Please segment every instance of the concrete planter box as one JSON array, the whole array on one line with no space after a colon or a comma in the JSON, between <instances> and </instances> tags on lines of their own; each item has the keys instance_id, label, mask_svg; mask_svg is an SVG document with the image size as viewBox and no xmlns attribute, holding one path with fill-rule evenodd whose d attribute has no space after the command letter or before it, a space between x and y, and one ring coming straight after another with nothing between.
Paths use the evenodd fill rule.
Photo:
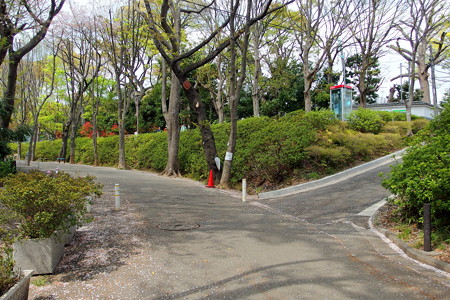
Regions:
<instances>
[{"instance_id":1,"label":"concrete planter box","mask_svg":"<svg viewBox=\"0 0 450 300\"><path fill-rule=\"evenodd\" d=\"M23 240L19 241L13 244L13 256L16 268L24 270L27 269L33 270L33 275L46 274L54 273L53 272L63 255L65 241L59 236L56 234L50 238Z\"/></svg>"},{"instance_id":2,"label":"concrete planter box","mask_svg":"<svg viewBox=\"0 0 450 300\"><path fill-rule=\"evenodd\" d=\"M28 299L28 294L30 282L31 275L33 274L33 270L25 270L23 271L22 272L22 276L21 280L17 283L3 295L0 298L0 300L24 300Z\"/></svg>"},{"instance_id":3,"label":"concrete planter box","mask_svg":"<svg viewBox=\"0 0 450 300\"><path fill-rule=\"evenodd\" d=\"M69 245L72 241L75 235L76 231L76 225L74 225L69 228L67 232L61 231L56 234L57 238L61 239L61 241L63 241L65 246Z\"/></svg>"}]
</instances>

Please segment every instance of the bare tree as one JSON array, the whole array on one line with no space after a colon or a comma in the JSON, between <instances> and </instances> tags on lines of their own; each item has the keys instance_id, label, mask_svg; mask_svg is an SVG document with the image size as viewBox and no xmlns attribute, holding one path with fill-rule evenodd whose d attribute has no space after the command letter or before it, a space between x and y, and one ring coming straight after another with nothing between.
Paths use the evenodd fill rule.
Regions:
<instances>
[{"instance_id":1,"label":"bare tree","mask_svg":"<svg viewBox=\"0 0 450 300\"><path fill-rule=\"evenodd\" d=\"M52 21L62 8L65 0L49 0L41 1L24 0L20 1L1 1L0 6L0 38L2 42L0 46L0 64L4 62L6 56L8 56L8 78L6 88L3 94L3 98L5 114L2 118L2 127L7 128L11 121L11 117L14 106L19 63L23 57L39 44L44 38ZM20 35L20 39L25 39L20 41L16 38Z\"/></svg>"},{"instance_id":2,"label":"bare tree","mask_svg":"<svg viewBox=\"0 0 450 300\"><path fill-rule=\"evenodd\" d=\"M373 0L369 1L361 0L353 0L351 3L352 17L346 25L352 35L357 52L361 58L361 63L356 71L358 78L357 88L359 92L359 103L360 107L366 107L367 101L367 95L372 92L376 92L381 84L373 87L366 84L366 79L368 71L385 52L384 48L391 40L391 34L398 19L400 8L399 2L390 0Z\"/></svg>"},{"instance_id":3,"label":"bare tree","mask_svg":"<svg viewBox=\"0 0 450 300\"><path fill-rule=\"evenodd\" d=\"M339 47L339 39L349 39L343 35L344 22L348 17L348 4L344 1L310 0L296 0L297 11L293 12L291 27L295 30L300 52L300 56L303 66L304 90L305 111L311 111L312 104L311 101L311 93L312 85L318 72L321 70L326 61L328 55L337 47Z\"/></svg>"},{"instance_id":4,"label":"bare tree","mask_svg":"<svg viewBox=\"0 0 450 300\"><path fill-rule=\"evenodd\" d=\"M247 0L246 13L244 25L244 32L241 45L240 46L241 52L240 73L237 72L237 40L231 38L229 49L230 53L229 86L229 93L230 97L229 101L230 115L230 131L221 179L220 183L223 187L228 188L230 183L233 157L235 151L237 135L237 107L240 97L241 90L246 76L247 58L247 52L249 43L250 31L250 22L252 10L252 0ZM238 11L234 6L239 4L239 1L230 1L230 10L232 13L230 16L230 36L232 37L236 35L236 15Z\"/></svg>"},{"instance_id":5,"label":"bare tree","mask_svg":"<svg viewBox=\"0 0 450 300\"><path fill-rule=\"evenodd\" d=\"M108 58L110 67L115 81L115 89L117 98L119 137L119 156L118 169L126 169L125 152L125 120L130 108L132 99L138 104L148 88L143 85L148 74L150 64L148 63L152 57L147 56L147 48L144 41L146 32L143 27L141 15L137 13L137 2L133 1L127 1L129 5L119 8L116 17L110 9L106 27L103 31L104 48L104 52Z\"/></svg>"},{"instance_id":6,"label":"bare tree","mask_svg":"<svg viewBox=\"0 0 450 300\"><path fill-rule=\"evenodd\" d=\"M444 45L445 33L438 35L444 27L449 21L449 7L446 0L422 0L418 1L410 0L406 0L405 3L407 10L404 17L398 23L396 28L401 35L402 39L398 38L394 45L389 46L409 62L409 100L405 101L407 121L411 122L411 109L413 104L416 72L416 64L418 67L417 75L421 84L422 91L424 92L424 101L430 103L430 97L428 83L428 69L431 65L425 63L425 57L426 49L433 41L437 46L431 61L437 62L449 47L448 43ZM407 47L402 45L401 40L406 41ZM410 127L408 134L413 134Z\"/></svg>"},{"instance_id":7,"label":"bare tree","mask_svg":"<svg viewBox=\"0 0 450 300\"><path fill-rule=\"evenodd\" d=\"M32 133L29 145L29 149L27 157L27 165L30 165L30 161L35 160L35 153L40 131L39 117L44 106L47 101L53 95L56 67L55 56L57 52L57 46L53 45L51 55L48 60L43 57L37 58L30 55L30 60L26 62L29 67L28 72L24 74L26 81L28 100L30 104L30 110L32 117L32 122L33 126ZM46 65L51 68L46 69ZM29 53L34 54L33 51Z\"/></svg>"},{"instance_id":8,"label":"bare tree","mask_svg":"<svg viewBox=\"0 0 450 300\"><path fill-rule=\"evenodd\" d=\"M223 20L218 27L213 30L207 37L203 39L194 46L186 49L182 52L182 48L175 38L173 26L169 24L168 16L174 14L171 9L173 1L169 0L163 0L159 9L159 17L155 13L157 9L149 0L144 0L146 11L146 19L153 37L155 45L165 61L176 76L181 84L192 109L197 114L197 123L200 129L202 137L202 143L207 163L209 169L214 171L216 181L219 176L218 168L215 162L217 156L217 152L213 134L206 118L206 112L198 92L190 81L188 77L191 72L196 69L211 61L227 47L230 45L232 39L236 39L244 33L243 27L236 28L236 34L226 39L200 58L192 61L192 56L199 53L207 45L229 24L233 10L223 15ZM247 24L242 24L242 26L251 26L272 12L282 8L282 4L271 7L273 1L265 0L260 14L250 19ZM181 13L196 15L200 13L211 6L216 1L212 0L212 2L205 4L200 4L195 7L184 9L179 9ZM191 59L191 62L183 64L182 63L186 62ZM235 11L239 6L235 5Z\"/></svg>"},{"instance_id":9,"label":"bare tree","mask_svg":"<svg viewBox=\"0 0 450 300\"><path fill-rule=\"evenodd\" d=\"M408 14L414 12L416 15L402 19L396 27L400 33L402 38L397 40L396 44L389 46L409 62L410 68L414 73L414 77L413 74L406 74L406 76L411 78L418 78L423 95L423 101L430 104L430 92L428 79L429 75L428 72L432 64L438 64L444 60L446 56L446 51L450 46L445 40L447 35L443 30L449 21L449 11L448 6L445 6L445 1L435 0L425 0L418 3L407 2L408 8ZM427 55L427 51L429 47L434 47L432 55ZM408 46L404 43L400 40L407 41ZM412 65L413 57L415 63Z\"/></svg>"},{"instance_id":10,"label":"bare tree","mask_svg":"<svg viewBox=\"0 0 450 300\"><path fill-rule=\"evenodd\" d=\"M62 62L65 78L67 95L70 108L68 119L63 126L63 130L62 145L59 157L66 158L67 143L70 136L70 163L75 163L76 140L75 140L79 123L86 101L85 94L89 87L97 76L100 70L101 64L100 54L95 44L95 39L91 21L89 19L83 20L75 18L71 24L66 27L61 35L60 48L58 52L58 56Z\"/></svg>"}]
</instances>

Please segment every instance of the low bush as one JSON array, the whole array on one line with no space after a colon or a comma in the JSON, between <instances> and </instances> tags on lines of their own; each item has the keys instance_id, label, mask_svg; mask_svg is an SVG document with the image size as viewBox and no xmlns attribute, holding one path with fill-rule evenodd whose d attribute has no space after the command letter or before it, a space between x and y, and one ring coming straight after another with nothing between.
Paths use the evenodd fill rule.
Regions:
<instances>
[{"instance_id":1,"label":"low bush","mask_svg":"<svg viewBox=\"0 0 450 300\"><path fill-rule=\"evenodd\" d=\"M6 293L19 279L19 275L14 271L14 267L13 250L10 244L3 241L3 246L0 241L0 296ZM0 234L1 237L1 231Z\"/></svg>"},{"instance_id":2,"label":"low bush","mask_svg":"<svg viewBox=\"0 0 450 300\"><path fill-rule=\"evenodd\" d=\"M15 161L11 160L7 160L5 161L0 161L0 178L3 178L7 176L16 172L15 164Z\"/></svg>"},{"instance_id":3,"label":"low bush","mask_svg":"<svg viewBox=\"0 0 450 300\"><path fill-rule=\"evenodd\" d=\"M314 128L318 130L324 130L331 125L337 123L338 121L335 116L334 112L330 110L320 110L318 111L313 111L306 113L305 118L306 122L312 126Z\"/></svg>"},{"instance_id":4,"label":"low bush","mask_svg":"<svg viewBox=\"0 0 450 300\"><path fill-rule=\"evenodd\" d=\"M368 109L359 108L359 109L353 111L349 114L348 119L348 123L350 128L357 131L364 133L369 133L378 134L381 130L385 122L378 112Z\"/></svg>"},{"instance_id":5,"label":"low bush","mask_svg":"<svg viewBox=\"0 0 450 300\"><path fill-rule=\"evenodd\" d=\"M309 170L301 170L315 165L322 168L321 173L330 173L356 161L367 160L398 149L402 144L401 134L406 133L401 122L387 122L378 135L351 130L349 123L336 120L333 113L329 110L315 111L307 113L300 110L281 117L268 117L248 118L238 121L237 143L233 159L231 183L236 185L245 177L250 184L258 185L263 183L269 187L293 176L304 176ZM167 160L167 132L158 132L126 136L126 162L129 167L160 172L164 170ZM198 127L181 132L179 154L180 173L197 180L204 180L208 178L209 171L205 161L201 135ZM118 161L118 136L98 138L99 165L116 166ZM226 153L230 123L210 125L215 138L218 157L223 161ZM86 138L77 138L76 162L91 164L93 160L92 139ZM61 145L61 140L50 142L40 142L38 149L38 157L53 160L58 156ZM354 113L361 121L367 117L365 111ZM377 113L381 125L385 123ZM417 124L418 128L424 124Z\"/></svg>"},{"instance_id":6,"label":"low bush","mask_svg":"<svg viewBox=\"0 0 450 300\"><path fill-rule=\"evenodd\" d=\"M292 116L273 121L267 126L256 132L250 136L247 141L247 150L249 155L244 166L244 173L250 178L258 178L271 184L279 183L285 179L293 169L298 167L306 157L306 153L305 148L311 145L315 138L315 132L303 119L296 116Z\"/></svg>"},{"instance_id":7,"label":"low bush","mask_svg":"<svg viewBox=\"0 0 450 300\"><path fill-rule=\"evenodd\" d=\"M440 116L430 122L429 130L419 135L425 142L423 143L419 140L415 140L416 144L409 149L402 159L402 163L392 167L390 174L384 178L382 185L399 197L394 202L400 209L402 217L409 222L417 223L418 224L422 223L422 211L424 203L431 203L432 216L434 226L447 229L450 225L450 218L448 218L450 211L450 157L449 153L450 145L450 103L447 102L443 104L444 109Z\"/></svg>"},{"instance_id":8,"label":"low bush","mask_svg":"<svg viewBox=\"0 0 450 300\"><path fill-rule=\"evenodd\" d=\"M47 174L36 171L28 173L20 173L11 175L4 179L4 189L0 190L0 203L6 208L15 213L18 219L19 229L19 233L21 237L35 238L45 238L50 237L56 230L66 230L73 225L79 224L83 219L86 203L86 196L94 194L101 195L101 185L94 182L94 177L81 177L75 178L63 172Z\"/></svg>"},{"instance_id":9,"label":"low bush","mask_svg":"<svg viewBox=\"0 0 450 300\"><path fill-rule=\"evenodd\" d=\"M399 206L403 213L404 217L412 222L421 223L422 210L424 203L431 203L433 217L436 226L450 226L450 221L448 217L450 213L450 157L448 153L450 142L450 135L436 137L432 142L423 145L419 144L409 149L407 154L402 157L402 164L393 166L390 175L383 180L383 186L395 194L399 196L395 204Z\"/></svg>"},{"instance_id":10,"label":"low bush","mask_svg":"<svg viewBox=\"0 0 450 300\"><path fill-rule=\"evenodd\" d=\"M311 160L316 162L319 166L324 167L340 167L343 165L347 165L352 158L352 153L348 148L344 147L324 147L317 145L313 145L306 148L307 154Z\"/></svg>"}]
</instances>

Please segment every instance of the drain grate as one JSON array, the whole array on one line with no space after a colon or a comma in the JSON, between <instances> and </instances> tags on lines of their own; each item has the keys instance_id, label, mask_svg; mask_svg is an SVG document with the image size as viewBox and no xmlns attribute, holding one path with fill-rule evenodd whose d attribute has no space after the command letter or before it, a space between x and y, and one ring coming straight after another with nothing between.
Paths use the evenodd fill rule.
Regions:
<instances>
[{"instance_id":1,"label":"drain grate","mask_svg":"<svg viewBox=\"0 0 450 300\"><path fill-rule=\"evenodd\" d=\"M167 231L186 231L196 229L200 227L200 225L199 224L191 223L165 223L157 225L157 228Z\"/></svg>"}]
</instances>

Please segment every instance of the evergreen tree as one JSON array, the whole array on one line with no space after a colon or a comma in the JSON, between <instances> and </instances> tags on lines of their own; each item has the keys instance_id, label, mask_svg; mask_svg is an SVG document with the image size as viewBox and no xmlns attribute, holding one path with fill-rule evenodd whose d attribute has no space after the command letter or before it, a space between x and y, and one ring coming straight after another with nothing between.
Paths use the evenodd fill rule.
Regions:
<instances>
[{"instance_id":1,"label":"evergreen tree","mask_svg":"<svg viewBox=\"0 0 450 300\"><path fill-rule=\"evenodd\" d=\"M367 89L366 99L367 103L375 103L378 96L377 92L382 79L379 77L381 72L379 66L379 62L377 57L372 57L369 61L369 67L367 71L367 75L365 77L365 81ZM362 62L361 54L356 54L347 58L346 65L346 82L358 87L359 85L359 79ZM358 99L360 97L359 93L358 88L355 88L354 95L355 99Z\"/></svg>"}]
</instances>

